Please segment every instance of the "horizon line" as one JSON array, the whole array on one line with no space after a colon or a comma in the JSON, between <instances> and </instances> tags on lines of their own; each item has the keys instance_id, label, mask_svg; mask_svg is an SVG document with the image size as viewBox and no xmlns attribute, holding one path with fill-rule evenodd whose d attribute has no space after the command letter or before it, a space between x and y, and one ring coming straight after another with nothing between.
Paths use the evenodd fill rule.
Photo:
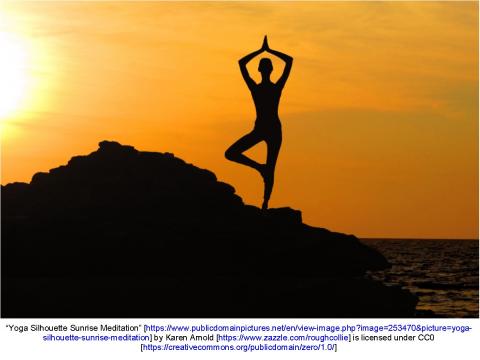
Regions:
<instances>
[{"instance_id":1,"label":"horizon line","mask_svg":"<svg viewBox=\"0 0 480 360\"><path fill-rule=\"evenodd\" d=\"M430 240L434 240L439 241L437 240L450 241L479 241L479 238L411 238L403 237L399 238L389 237L358 237L359 240L426 240L426 241Z\"/></svg>"}]
</instances>

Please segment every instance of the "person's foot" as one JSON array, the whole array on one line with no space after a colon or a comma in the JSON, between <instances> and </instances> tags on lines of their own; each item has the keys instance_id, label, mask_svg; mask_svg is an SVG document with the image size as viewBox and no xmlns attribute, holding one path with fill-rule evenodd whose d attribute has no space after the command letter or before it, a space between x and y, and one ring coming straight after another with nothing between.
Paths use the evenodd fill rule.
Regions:
<instances>
[{"instance_id":1,"label":"person's foot","mask_svg":"<svg viewBox=\"0 0 480 360\"><path fill-rule=\"evenodd\" d=\"M258 169L257 169L260 174L264 180L265 182L265 177L267 172L267 168L265 164L260 164Z\"/></svg>"},{"instance_id":2,"label":"person's foot","mask_svg":"<svg viewBox=\"0 0 480 360\"><path fill-rule=\"evenodd\" d=\"M273 172L268 169L266 165L262 165L262 166L259 171L262 177L265 184L268 185L272 182L273 174Z\"/></svg>"}]
</instances>

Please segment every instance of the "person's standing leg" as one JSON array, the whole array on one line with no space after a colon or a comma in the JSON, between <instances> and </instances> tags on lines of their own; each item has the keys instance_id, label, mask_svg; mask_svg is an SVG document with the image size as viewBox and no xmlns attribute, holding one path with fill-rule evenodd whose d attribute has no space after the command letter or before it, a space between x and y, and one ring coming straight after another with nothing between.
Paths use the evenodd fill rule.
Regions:
<instances>
[{"instance_id":1,"label":"person's standing leg","mask_svg":"<svg viewBox=\"0 0 480 360\"><path fill-rule=\"evenodd\" d=\"M270 198L273 188L274 182L274 176L275 168L278 156L282 141L282 137L281 128L278 128L266 140L267 144L267 161L262 173L264 180L264 198L262 208L264 210L268 209L268 202Z\"/></svg>"}]
</instances>

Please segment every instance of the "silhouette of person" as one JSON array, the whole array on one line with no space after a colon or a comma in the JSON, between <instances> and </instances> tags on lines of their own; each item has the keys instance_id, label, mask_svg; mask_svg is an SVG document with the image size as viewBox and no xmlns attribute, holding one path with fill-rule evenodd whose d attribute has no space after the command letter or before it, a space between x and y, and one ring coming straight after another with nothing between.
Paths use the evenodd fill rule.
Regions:
<instances>
[{"instance_id":1,"label":"silhouette of person","mask_svg":"<svg viewBox=\"0 0 480 360\"><path fill-rule=\"evenodd\" d=\"M288 78L292 66L293 58L283 53L269 48L267 37L265 35L262 47L239 60L241 73L252 95L256 111L256 119L254 129L249 133L241 138L228 148L225 153L225 157L229 160L248 166L258 171L262 177L264 182L264 195L262 209L264 210L268 209L268 204L273 188L275 167L282 140L281 124L278 114L278 108L282 90ZM282 74L278 81L274 83L270 80L270 76L273 69L272 61L268 58L262 58L259 63L258 70L261 74L262 80L258 84L250 77L246 66L249 61L264 51L280 58L286 63ZM242 153L264 140L265 141L267 145L267 158L265 164L261 164L251 159Z\"/></svg>"}]
</instances>

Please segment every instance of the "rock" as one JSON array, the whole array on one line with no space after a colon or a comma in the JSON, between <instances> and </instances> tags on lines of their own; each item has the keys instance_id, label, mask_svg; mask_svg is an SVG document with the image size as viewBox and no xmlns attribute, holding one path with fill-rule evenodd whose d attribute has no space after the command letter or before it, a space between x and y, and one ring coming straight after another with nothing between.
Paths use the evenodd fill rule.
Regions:
<instances>
[{"instance_id":1,"label":"rock","mask_svg":"<svg viewBox=\"0 0 480 360\"><path fill-rule=\"evenodd\" d=\"M386 268L390 265L381 254L359 242L356 237L303 224L300 211L285 207L266 211L244 204L231 185L219 181L212 172L191 165L169 153L141 152L113 141L102 141L97 151L85 156L75 156L67 164L43 173L35 174L30 184L13 183L2 187L2 317L105 317L246 316L305 317L338 316L414 316L416 298L403 290L396 290L362 278L366 271ZM98 295L85 300L86 293Z\"/></svg>"},{"instance_id":2,"label":"rock","mask_svg":"<svg viewBox=\"0 0 480 360\"><path fill-rule=\"evenodd\" d=\"M132 146L121 145L120 143L113 141L108 141L104 140L106 141L101 141L99 144L99 154L122 154L120 153L129 154L136 154L137 150Z\"/></svg>"},{"instance_id":3,"label":"rock","mask_svg":"<svg viewBox=\"0 0 480 360\"><path fill-rule=\"evenodd\" d=\"M265 216L271 220L271 221L279 226L286 224L298 225L302 224L302 216L301 211L289 208L290 207L284 207L280 208L272 208L267 210Z\"/></svg>"}]
</instances>

